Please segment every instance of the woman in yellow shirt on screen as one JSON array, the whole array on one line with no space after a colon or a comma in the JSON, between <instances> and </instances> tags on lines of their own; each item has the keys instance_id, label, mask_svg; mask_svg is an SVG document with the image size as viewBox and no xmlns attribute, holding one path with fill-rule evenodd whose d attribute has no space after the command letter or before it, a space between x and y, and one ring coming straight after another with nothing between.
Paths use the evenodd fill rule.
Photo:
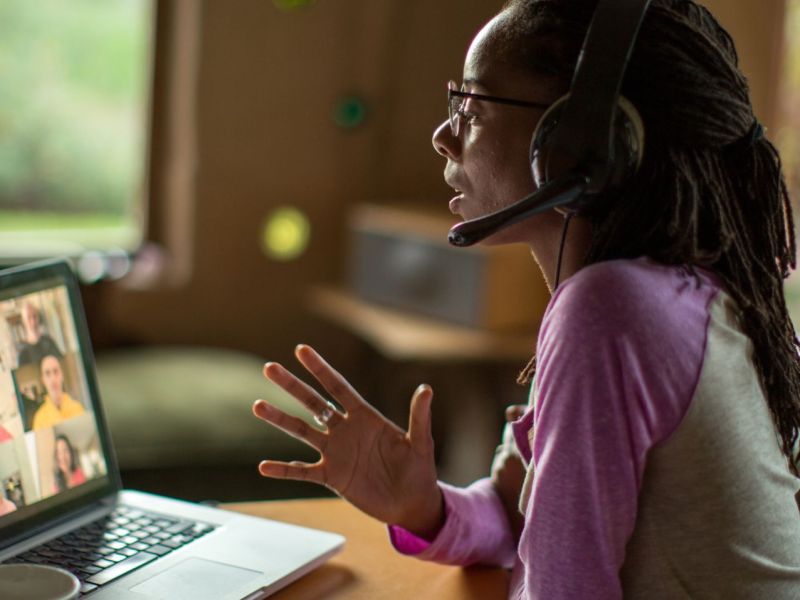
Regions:
<instances>
[{"instance_id":1,"label":"woman in yellow shirt on screen","mask_svg":"<svg viewBox=\"0 0 800 600\"><path fill-rule=\"evenodd\" d=\"M32 425L33 430L47 428L67 419L83 414L85 410L82 404L72 398L63 390L63 370L60 359L56 356L51 354L43 357L40 362L40 372L42 382L47 391L43 404L35 413Z\"/></svg>"}]
</instances>

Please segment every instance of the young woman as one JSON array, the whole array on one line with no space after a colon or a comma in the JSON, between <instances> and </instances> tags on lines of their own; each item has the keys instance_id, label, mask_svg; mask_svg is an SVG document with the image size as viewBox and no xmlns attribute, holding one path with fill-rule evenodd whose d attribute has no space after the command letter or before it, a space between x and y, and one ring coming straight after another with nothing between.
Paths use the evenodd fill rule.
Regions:
<instances>
[{"instance_id":1,"label":"young woman","mask_svg":"<svg viewBox=\"0 0 800 600\"><path fill-rule=\"evenodd\" d=\"M643 163L634 178L571 219L561 254L564 216L553 210L492 234L485 243L528 243L553 293L538 335L537 356L521 377L532 380L530 406L513 425L513 443L526 468L524 483L513 477L513 454L503 452L490 477L462 490L436 481L430 426L431 389L422 384L412 398L409 431L403 432L380 416L311 347L298 346L296 357L340 405L334 406L278 364L267 363L264 374L302 402L327 427L321 432L259 400L253 407L256 415L310 444L322 454L318 464L261 462L264 476L310 480L326 485L370 515L390 525L391 542L402 552L451 564L498 564L513 568L510 597L554 599L800 598L800 523L797 442L800 419L800 369L798 343L785 306L782 283L796 257L791 212L777 153L755 118L731 38L707 11L690 0L654 0L646 13L621 90L642 115L646 139ZM477 35L466 54L462 91L527 102L524 107L462 95L433 137L434 148L446 159L445 180L458 191L450 209L467 220L493 212L530 193L534 187L527 155L531 134L545 109L567 91L597 0L511 0Z\"/></svg>"},{"instance_id":2,"label":"young woman","mask_svg":"<svg viewBox=\"0 0 800 600\"><path fill-rule=\"evenodd\" d=\"M53 493L64 491L86 482L86 477L77 460L76 452L69 440L65 435L57 435L55 441L54 457L55 463L55 480L56 488Z\"/></svg>"},{"instance_id":3,"label":"young woman","mask_svg":"<svg viewBox=\"0 0 800 600\"><path fill-rule=\"evenodd\" d=\"M0 490L0 516L3 516L12 512L16 511L16 505L5 497Z\"/></svg>"}]
</instances>

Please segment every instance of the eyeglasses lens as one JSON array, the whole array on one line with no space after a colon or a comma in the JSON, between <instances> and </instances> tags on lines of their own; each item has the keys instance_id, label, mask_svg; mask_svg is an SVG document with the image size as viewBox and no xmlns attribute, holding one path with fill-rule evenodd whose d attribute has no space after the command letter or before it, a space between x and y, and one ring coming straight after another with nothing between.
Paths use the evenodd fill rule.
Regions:
<instances>
[{"instance_id":1,"label":"eyeglasses lens","mask_svg":"<svg viewBox=\"0 0 800 600\"><path fill-rule=\"evenodd\" d=\"M448 82L448 115L451 132L454 137L458 136L460 132L461 118L461 109L463 102L463 98L452 94L455 91L459 91L459 86L452 80Z\"/></svg>"}]
</instances>

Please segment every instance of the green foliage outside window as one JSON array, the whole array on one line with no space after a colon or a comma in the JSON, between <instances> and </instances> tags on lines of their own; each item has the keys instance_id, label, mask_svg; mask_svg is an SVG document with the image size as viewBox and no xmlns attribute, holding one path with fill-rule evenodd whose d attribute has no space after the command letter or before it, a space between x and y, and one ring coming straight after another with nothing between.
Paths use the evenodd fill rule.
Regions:
<instances>
[{"instance_id":1,"label":"green foliage outside window","mask_svg":"<svg viewBox=\"0 0 800 600\"><path fill-rule=\"evenodd\" d=\"M146 136L146 109L149 91L151 11L149 0L0 0L0 230L84 227L119 226L136 219L141 210Z\"/></svg>"}]
</instances>

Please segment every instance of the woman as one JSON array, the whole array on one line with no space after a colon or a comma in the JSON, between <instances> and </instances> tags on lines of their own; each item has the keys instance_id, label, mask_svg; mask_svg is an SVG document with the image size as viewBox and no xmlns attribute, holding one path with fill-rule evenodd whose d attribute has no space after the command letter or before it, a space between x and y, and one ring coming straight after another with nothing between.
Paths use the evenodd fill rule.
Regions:
<instances>
[{"instance_id":1,"label":"woman","mask_svg":"<svg viewBox=\"0 0 800 600\"><path fill-rule=\"evenodd\" d=\"M0 517L18 510L15 504L3 496L2 492L0 492Z\"/></svg>"},{"instance_id":2,"label":"woman","mask_svg":"<svg viewBox=\"0 0 800 600\"><path fill-rule=\"evenodd\" d=\"M369 514L389 524L392 541L401 552L451 564L498 564L513 568L510 598L763 598L800 598L800 515L795 497L800 487L796 446L800 416L800 371L795 334L784 303L782 282L796 258L791 213L777 153L756 122L732 41L707 10L688 0L654 0L647 12L621 89L645 122L646 147L641 167L632 179L573 218L560 253L565 218L555 210L524 220L491 236L485 243L528 243L553 293L538 335L537 356L521 376L532 383L530 407L513 425L513 441L526 467L524 484L510 476L514 460L504 452L489 478L462 490L436 481L430 427L431 389L422 385L413 396L408 434L386 422L311 348L299 345L296 356L344 410L335 409L280 365L267 363L264 374L299 399L327 428L320 432L258 400L254 413L321 451L317 464L261 462L264 476L311 480L326 485ZM475 37L465 58L464 91L547 106L567 91L596 0L512 0ZM465 97L432 137L435 149L446 159L445 180L458 191L450 209L469 220L504 207L534 189L527 148L543 109Z\"/></svg>"},{"instance_id":3,"label":"woman","mask_svg":"<svg viewBox=\"0 0 800 600\"><path fill-rule=\"evenodd\" d=\"M75 487L85 482L86 478L76 459L76 452L68 439L64 434L56 435L54 456L56 468L55 475L56 493Z\"/></svg>"}]
</instances>

